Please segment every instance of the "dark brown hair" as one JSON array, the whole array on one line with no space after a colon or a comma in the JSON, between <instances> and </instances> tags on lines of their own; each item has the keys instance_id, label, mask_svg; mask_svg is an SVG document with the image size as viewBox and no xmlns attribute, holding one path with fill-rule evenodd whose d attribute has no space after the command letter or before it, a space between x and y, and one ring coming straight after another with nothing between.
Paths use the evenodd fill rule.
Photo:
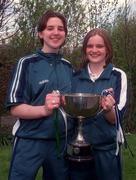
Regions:
<instances>
[{"instance_id":1,"label":"dark brown hair","mask_svg":"<svg viewBox=\"0 0 136 180\"><path fill-rule=\"evenodd\" d=\"M113 56L113 52L111 40L108 33L105 29L97 28L95 28L93 29L87 33L84 39L83 44L82 50L83 58L82 66L86 66L87 62L88 64L88 59L86 59L86 51L87 45L89 38L94 36L97 35L101 36L103 38L105 46L106 46L107 52L106 61L106 65L110 63L112 60Z\"/></svg>"},{"instance_id":2,"label":"dark brown hair","mask_svg":"<svg viewBox=\"0 0 136 180\"><path fill-rule=\"evenodd\" d=\"M54 10L49 10L45 12L40 19L38 24L37 31L40 32L44 31L45 27L46 28L48 20L53 17L57 17L58 18L62 21L64 28L65 33L67 36L67 30L68 32L67 27L67 23L66 19L61 13L53 11ZM43 39L40 39L40 40L43 46Z\"/></svg>"}]
</instances>

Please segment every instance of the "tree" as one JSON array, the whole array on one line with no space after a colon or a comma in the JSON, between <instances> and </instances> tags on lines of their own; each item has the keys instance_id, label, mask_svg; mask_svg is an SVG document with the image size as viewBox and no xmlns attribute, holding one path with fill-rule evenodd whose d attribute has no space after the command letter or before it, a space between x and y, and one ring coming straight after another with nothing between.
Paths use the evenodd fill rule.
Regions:
<instances>
[{"instance_id":1,"label":"tree","mask_svg":"<svg viewBox=\"0 0 136 180\"><path fill-rule=\"evenodd\" d=\"M112 24L113 22L115 12L118 2L118 0L95 0L89 1L91 0L86 0L87 16L87 20L89 24L89 29L97 27L101 27L106 28Z\"/></svg>"},{"instance_id":2,"label":"tree","mask_svg":"<svg viewBox=\"0 0 136 180\"><path fill-rule=\"evenodd\" d=\"M112 30L112 39L114 50L115 57L115 61L114 63L121 67L126 71L128 78L128 85L129 91L128 89L129 97L128 114L127 118L125 122L126 123L125 126L126 130L129 131L135 130L136 120L135 121L136 107L136 99L135 101L136 95L136 84L135 80L136 72L135 66L136 66L135 58L136 60L136 50L135 52L136 46L136 20L135 16L132 16L131 14L130 7L127 1L125 1L125 7L123 8L119 9L119 11L116 18L116 22Z\"/></svg>"},{"instance_id":3,"label":"tree","mask_svg":"<svg viewBox=\"0 0 136 180\"><path fill-rule=\"evenodd\" d=\"M68 23L68 30L69 32L67 44L67 48L69 47L71 51L71 52L79 47L83 39L83 38L87 31L88 24L86 22L86 18L85 14L86 12L86 8L84 4L83 4L81 0L64 0L62 6L61 5L62 13L66 16Z\"/></svg>"},{"instance_id":4,"label":"tree","mask_svg":"<svg viewBox=\"0 0 136 180\"><path fill-rule=\"evenodd\" d=\"M81 45L83 38L90 27L94 27L99 24L101 26L107 25L109 16L113 11L114 10L118 0L114 0L114 2L105 1L101 0L97 1L95 0L91 2L91 1L86 2L86 3L81 0L57 0L59 1L53 0L20 0L18 7L16 9L19 13L19 15L16 20L17 26L18 24L19 30L18 35L12 40L16 43L14 43L17 47L17 48L21 47L22 48L18 49L18 54L24 54L31 51L31 50L35 48L38 44L37 35L36 37L37 30L36 28L38 20L41 15L45 11L48 9L53 9L59 12L60 12L66 16L68 23L68 33L67 42L65 47L71 52L76 49ZM109 10L106 16L105 15L105 14L108 8ZM103 21L102 20L103 14L105 17ZM112 4L113 8L109 8Z\"/></svg>"},{"instance_id":5,"label":"tree","mask_svg":"<svg viewBox=\"0 0 136 180\"><path fill-rule=\"evenodd\" d=\"M5 43L5 41L11 37L13 37L11 36L15 33L15 29L13 27L15 26L14 22L14 18L13 18L15 14L14 13L14 0L1 0L0 3L0 43Z\"/></svg>"},{"instance_id":6,"label":"tree","mask_svg":"<svg viewBox=\"0 0 136 180\"><path fill-rule=\"evenodd\" d=\"M11 42L12 46L14 43L15 47L14 48L19 50L15 52L17 56L29 53L38 46L40 47L40 45L37 36L37 25L39 18L46 10L51 9L60 12L66 16L68 23L68 39L65 47L70 49L71 52L75 47L76 49L83 38L83 36L86 32L87 27L85 19L85 7L82 5L81 0L65 0L61 1L51 0L21 0L15 10L20 13L19 14L16 20L19 30L15 37L14 37Z\"/></svg>"}]
</instances>

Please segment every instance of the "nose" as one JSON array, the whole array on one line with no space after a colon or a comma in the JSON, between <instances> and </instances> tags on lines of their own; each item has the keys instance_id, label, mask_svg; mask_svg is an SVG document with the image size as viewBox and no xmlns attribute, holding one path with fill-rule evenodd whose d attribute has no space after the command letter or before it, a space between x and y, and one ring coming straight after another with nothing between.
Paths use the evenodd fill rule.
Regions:
<instances>
[{"instance_id":1,"label":"nose","mask_svg":"<svg viewBox=\"0 0 136 180\"><path fill-rule=\"evenodd\" d=\"M95 46L93 46L92 49L93 52L96 52L97 51L97 47Z\"/></svg>"},{"instance_id":2,"label":"nose","mask_svg":"<svg viewBox=\"0 0 136 180\"><path fill-rule=\"evenodd\" d=\"M56 27L53 32L54 34L58 34L59 31Z\"/></svg>"}]
</instances>

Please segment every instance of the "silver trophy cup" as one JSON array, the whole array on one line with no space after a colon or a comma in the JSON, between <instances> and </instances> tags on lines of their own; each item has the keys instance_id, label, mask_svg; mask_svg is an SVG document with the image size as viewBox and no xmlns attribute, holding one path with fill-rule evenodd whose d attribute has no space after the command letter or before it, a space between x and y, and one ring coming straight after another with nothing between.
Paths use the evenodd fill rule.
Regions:
<instances>
[{"instance_id":1,"label":"silver trophy cup","mask_svg":"<svg viewBox=\"0 0 136 180\"><path fill-rule=\"evenodd\" d=\"M85 118L95 116L99 110L100 95L85 93L75 93L71 94L64 94L63 97L63 108L66 114L74 119L78 120L77 130L75 136L72 137L75 137L73 141L67 145L67 158L72 161L82 162L83 161L89 161L93 159L91 147L91 143L90 145L85 139L83 133L83 124L85 120Z\"/></svg>"}]
</instances>

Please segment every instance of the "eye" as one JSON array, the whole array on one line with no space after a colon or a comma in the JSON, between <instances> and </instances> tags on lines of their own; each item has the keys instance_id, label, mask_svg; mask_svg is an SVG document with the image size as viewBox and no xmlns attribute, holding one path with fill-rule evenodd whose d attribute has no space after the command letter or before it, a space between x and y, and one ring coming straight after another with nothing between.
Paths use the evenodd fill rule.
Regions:
<instances>
[{"instance_id":1,"label":"eye","mask_svg":"<svg viewBox=\"0 0 136 180\"><path fill-rule=\"evenodd\" d=\"M89 44L88 43L87 48L93 48L93 45Z\"/></svg>"},{"instance_id":2,"label":"eye","mask_svg":"<svg viewBox=\"0 0 136 180\"><path fill-rule=\"evenodd\" d=\"M49 31L53 30L55 28L52 26L47 26L46 30L47 29Z\"/></svg>"},{"instance_id":3,"label":"eye","mask_svg":"<svg viewBox=\"0 0 136 180\"><path fill-rule=\"evenodd\" d=\"M64 27L63 26L59 26L58 29L60 31L64 31Z\"/></svg>"},{"instance_id":4,"label":"eye","mask_svg":"<svg viewBox=\"0 0 136 180\"><path fill-rule=\"evenodd\" d=\"M99 44L95 46L98 48L102 48L106 47L102 44Z\"/></svg>"}]
</instances>

